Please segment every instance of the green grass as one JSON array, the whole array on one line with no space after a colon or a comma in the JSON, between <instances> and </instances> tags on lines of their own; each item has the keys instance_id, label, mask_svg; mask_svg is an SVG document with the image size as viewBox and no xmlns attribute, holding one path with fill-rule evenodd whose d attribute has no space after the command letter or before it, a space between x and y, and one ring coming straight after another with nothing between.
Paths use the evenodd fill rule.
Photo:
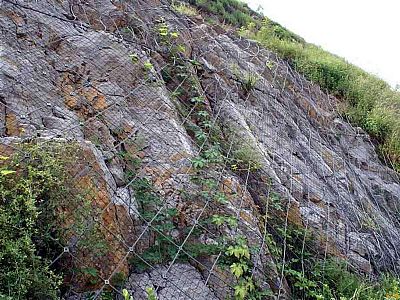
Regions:
<instances>
[{"instance_id":1,"label":"green grass","mask_svg":"<svg viewBox=\"0 0 400 300\"><path fill-rule=\"evenodd\" d=\"M217 16L221 21L237 26L243 26L247 24L253 20L252 15L256 13L251 11L247 5L239 1L235 0L190 0L189 3L198 7L201 11Z\"/></svg>"},{"instance_id":2,"label":"green grass","mask_svg":"<svg viewBox=\"0 0 400 300\"><path fill-rule=\"evenodd\" d=\"M321 300L325 299L344 300L376 300L395 299L399 296L400 288L400 280L390 275L383 275L375 281L371 281L349 271L344 262L329 258L325 262L321 261L318 262L303 274L301 270L297 271L287 272L290 283L291 281L293 295L298 299L314 299Z\"/></svg>"},{"instance_id":3,"label":"green grass","mask_svg":"<svg viewBox=\"0 0 400 300\"><path fill-rule=\"evenodd\" d=\"M173 9L177 12L181 14L189 16L193 16L198 15L198 12L196 8L185 3L173 3L172 6Z\"/></svg>"},{"instance_id":4,"label":"green grass","mask_svg":"<svg viewBox=\"0 0 400 300\"><path fill-rule=\"evenodd\" d=\"M286 225L281 217L277 217L272 214L268 221L270 233L266 235L266 240L269 249L277 262L280 262L285 256L285 261L284 270L280 263L277 264L279 273L283 271L286 279L291 289L291 299L314 300L383 300L393 299L400 294L400 278L394 276L390 274L380 274L380 277L372 279L357 273L343 260L339 258L330 256L326 257L316 254L318 247L315 236L309 231L296 225L290 224ZM283 246L286 242L286 248Z\"/></svg>"}]
</instances>

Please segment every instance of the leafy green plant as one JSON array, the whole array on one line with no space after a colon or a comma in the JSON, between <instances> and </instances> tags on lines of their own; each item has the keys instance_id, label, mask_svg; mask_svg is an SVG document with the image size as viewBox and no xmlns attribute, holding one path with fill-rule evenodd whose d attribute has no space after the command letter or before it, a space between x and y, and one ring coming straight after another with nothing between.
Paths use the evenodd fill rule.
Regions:
<instances>
[{"instance_id":1,"label":"leafy green plant","mask_svg":"<svg viewBox=\"0 0 400 300\"><path fill-rule=\"evenodd\" d=\"M171 51L174 55L178 52L185 52L184 45L173 42L173 41L179 38L179 32L175 31L171 31L168 25L163 20L158 26L158 35L161 43L164 44L171 46L176 46L171 48L170 52Z\"/></svg>"},{"instance_id":2,"label":"leafy green plant","mask_svg":"<svg viewBox=\"0 0 400 300\"><path fill-rule=\"evenodd\" d=\"M179 37L179 33L177 32L171 32L170 34L171 38L174 38L175 39Z\"/></svg>"},{"instance_id":3,"label":"leafy green plant","mask_svg":"<svg viewBox=\"0 0 400 300\"><path fill-rule=\"evenodd\" d=\"M130 295L128 290L127 289L123 289L122 292L122 293L124 300L135 300L132 298L134 297Z\"/></svg>"},{"instance_id":4,"label":"leafy green plant","mask_svg":"<svg viewBox=\"0 0 400 300\"><path fill-rule=\"evenodd\" d=\"M1 169L0 167L0 175L5 176L16 173L16 171L15 170L11 170L6 167L2 167ZM0 161L6 161L10 158L5 156L0 156Z\"/></svg>"},{"instance_id":5,"label":"leafy green plant","mask_svg":"<svg viewBox=\"0 0 400 300\"><path fill-rule=\"evenodd\" d=\"M233 228L236 227L237 227L238 223L237 219L235 217L229 216L213 215L211 219L211 222L216 225L219 226L226 224Z\"/></svg>"},{"instance_id":6,"label":"leafy green plant","mask_svg":"<svg viewBox=\"0 0 400 300\"><path fill-rule=\"evenodd\" d=\"M125 274L122 272L116 272L112 277L110 281L111 285L114 287L119 288L123 287L127 279Z\"/></svg>"},{"instance_id":7,"label":"leafy green plant","mask_svg":"<svg viewBox=\"0 0 400 300\"><path fill-rule=\"evenodd\" d=\"M209 257L211 255L216 255L221 251L221 247L218 243L214 244L206 244L199 242L189 242L184 245L184 248L186 253L190 253L191 256L195 258L203 256L205 257Z\"/></svg>"},{"instance_id":8,"label":"leafy green plant","mask_svg":"<svg viewBox=\"0 0 400 300\"><path fill-rule=\"evenodd\" d=\"M207 119L209 117L209 113L206 111L200 110L202 111L198 111L197 114L197 116L202 119Z\"/></svg>"},{"instance_id":9,"label":"leafy green plant","mask_svg":"<svg viewBox=\"0 0 400 300\"><path fill-rule=\"evenodd\" d=\"M143 64L143 66L146 71L149 71L153 69L153 64L149 61L145 61Z\"/></svg>"},{"instance_id":10,"label":"leafy green plant","mask_svg":"<svg viewBox=\"0 0 400 300\"><path fill-rule=\"evenodd\" d=\"M294 299L301 299L312 300L317 299L348 300L352 299L363 300L387 299L388 295L398 294L399 280L389 275L384 276L378 281L370 281L355 273L347 266L345 262L334 258L319 256L316 252L315 240L310 232L298 226L291 224L285 225L281 218L277 217L273 217L269 221L270 227L270 233L266 235L266 240L271 254L275 257L277 261L281 261L283 253L285 253L285 266L278 265L279 272L283 270L285 277L291 288L291 292ZM284 239L286 246L286 252L283 251Z\"/></svg>"},{"instance_id":11,"label":"leafy green plant","mask_svg":"<svg viewBox=\"0 0 400 300\"><path fill-rule=\"evenodd\" d=\"M210 200L218 186L214 178L204 178L205 169L222 161L222 156L217 146L210 141L210 133L214 126L211 122L209 111L204 97L200 92L200 84L191 73L200 64L193 60L188 61L185 57L185 46L178 43L179 33L170 30L169 26L162 20L157 27L158 40L160 45L167 46L169 53L163 52L165 59L172 64L162 72L163 78L172 92L175 101L185 119L189 119L187 115L192 114L191 119L184 122L188 131L197 143L201 150L198 156L192 158L191 162L195 172L202 178L198 185L203 189L192 193L187 198L193 197L199 199ZM135 197L139 204L139 212L144 221L153 221L150 232L154 239L154 243L140 254L142 259L133 256L130 260L133 267L139 271L145 270L151 265L164 263L172 259L185 260L194 257L216 253L219 245L207 245L190 241L183 246L184 251L179 251L178 245L182 243L180 233L186 229L177 227L178 212L174 209L160 209L162 201L153 190L149 180L142 178L135 179L133 171L129 176L132 182L132 187L135 193ZM233 226L235 221L227 217L226 221ZM190 236L198 234L199 229L195 229ZM219 197L223 202L223 197Z\"/></svg>"},{"instance_id":12,"label":"leafy green plant","mask_svg":"<svg viewBox=\"0 0 400 300\"><path fill-rule=\"evenodd\" d=\"M203 97L197 96L192 98L191 97L191 102L195 104L204 104L205 101Z\"/></svg>"},{"instance_id":13,"label":"leafy green plant","mask_svg":"<svg viewBox=\"0 0 400 300\"><path fill-rule=\"evenodd\" d=\"M234 289L234 293L235 299L241 300L248 299L267 299L264 297L268 297L272 295L272 292L269 290L264 290L259 289L254 281L251 273L252 267L251 254L251 250L248 246L246 240L242 237L238 237L234 243L228 246L225 250L224 255L226 255L222 258L223 264L227 264L231 273L235 277L237 282L233 289Z\"/></svg>"},{"instance_id":14,"label":"leafy green plant","mask_svg":"<svg viewBox=\"0 0 400 300\"><path fill-rule=\"evenodd\" d=\"M146 290L146 292L148 300L157 300L157 297L153 288L149 287L147 287Z\"/></svg>"},{"instance_id":15,"label":"leafy green plant","mask_svg":"<svg viewBox=\"0 0 400 300\"><path fill-rule=\"evenodd\" d=\"M247 298L248 294L254 291L255 289L254 283L250 276L248 276L244 278L240 278L239 283L235 286L234 287L234 292L236 299L240 300L245 299Z\"/></svg>"},{"instance_id":16,"label":"leafy green plant","mask_svg":"<svg viewBox=\"0 0 400 300\"><path fill-rule=\"evenodd\" d=\"M146 270L150 265L159 264L174 258L178 251L177 243L179 243L179 240L171 235L171 232L177 228L173 220L177 217L177 210L174 208L168 208L160 210L162 203L161 199L154 190L150 181L145 178L138 178L132 182L132 187L135 193L135 197L139 205L139 212L144 221L148 222L152 220L151 234L153 234L155 238L155 242L140 255L142 260L135 256L130 259L130 262L134 268L140 271Z\"/></svg>"},{"instance_id":17,"label":"leafy green plant","mask_svg":"<svg viewBox=\"0 0 400 300\"><path fill-rule=\"evenodd\" d=\"M197 130L195 133L195 137L200 144L204 143L207 139L208 136L207 135L203 130Z\"/></svg>"},{"instance_id":18,"label":"leafy green plant","mask_svg":"<svg viewBox=\"0 0 400 300\"><path fill-rule=\"evenodd\" d=\"M14 171L5 175L0 173L0 227L3 234L0 240L0 267L2 271L0 275L0 290L4 291L18 299L25 299L28 294L30 299L58 299L60 295L59 288L62 282L62 273L67 274L76 270L70 268L59 259L61 268L51 269L49 261L53 259L65 250L60 246L69 244L71 236L77 237L74 251L83 252L93 257L99 256L104 254L108 246L98 224L93 221L98 212L91 204L91 191L85 187L76 187L76 180L70 172L80 153L79 146L73 143L67 144L60 142L54 141L40 144L33 142L20 144L18 149L9 160L3 162L3 168ZM76 271L87 276L90 281L97 279L94 269L89 266L84 268L77 263Z\"/></svg>"},{"instance_id":19,"label":"leafy green plant","mask_svg":"<svg viewBox=\"0 0 400 300\"><path fill-rule=\"evenodd\" d=\"M139 60L139 56L135 53L131 54L129 56L131 59L132 63L136 64Z\"/></svg>"},{"instance_id":20,"label":"leafy green plant","mask_svg":"<svg viewBox=\"0 0 400 300\"><path fill-rule=\"evenodd\" d=\"M41 221L48 212L45 204L52 202L57 203L63 195L58 192L63 190L63 162L50 155L35 145L30 145L23 148L22 152L26 152L30 154L26 159L17 153L9 158L2 156L3 166L0 176L0 229L2 233L0 240L0 289L5 297L11 297L15 299L24 299L28 297L32 299L58 299L58 290L61 283L61 277L48 267L50 264L49 260L52 250L41 247L49 243L47 229ZM40 249L41 256L38 254Z\"/></svg>"},{"instance_id":21,"label":"leafy green plant","mask_svg":"<svg viewBox=\"0 0 400 300\"><path fill-rule=\"evenodd\" d=\"M252 146L248 144L243 141L239 144L235 144L235 148L232 152L232 162L233 162L232 166L238 166L240 171L241 170L247 170L254 171L260 169L262 165L260 164L261 159L260 155L254 150Z\"/></svg>"},{"instance_id":22,"label":"leafy green plant","mask_svg":"<svg viewBox=\"0 0 400 300\"><path fill-rule=\"evenodd\" d=\"M99 274L97 269L92 267L82 267L84 268L79 268L77 269L78 273L82 274L85 278L87 283L88 283L91 285L95 285L99 283L99 279L98 276Z\"/></svg>"},{"instance_id":23,"label":"leafy green plant","mask_svg":"<svg viewBox=\"0 0 400 300\"><path fill-rule=\"evenodd\" d=\"M378 281L374 282L363 278L360 276L350 272L344 263L334 259L329 259L325 261L319 260L315 264L311 265L311 269L304 272L289 269L291 281L296 278L294 289L297 295L303 295L302 297L306 299L333 299L348 300L355 299L360 300L391 299L392 296L396 297L399 292L399 279L394 278L393 276L385 275ZM325 279L321 282L321 278Z\"/></svg>"},{"instance_id":24,"label":"leafy green plant","mask_svg":"<svg viewBox=\"0 0 400 300\"><path fill-rule=\"evenodd\" d=\"M247 272L249 271L250 257L250 252L248 247L244 239L239 238L235 245L230 245L224 253L229 257L234 259L229 266L231 273L235 276L239 283L234 287L234 293L236 298L241 300L246 298L250 292L254 291L254 284L250 276L247 276Z\"/></svg>"},{"instance_id":25,"label":"leafy green plant","mask_svg":"<svg viewBox=\"0 0 400 300\"><path fill-rule=\"evenodd\" d=\"M266 62L266 66L271 70L272 70L275 64L274 63L274 62L269 60L269 61Z\"/></svg>"},{"instance_id":26,"label":"leafy green plant","mask_svg":"<svg viewBox=\"0 0 400 300\"><path fill-rule=\"evenodd\" d=\"M254 89L259 79L259 77L257 73L251 72L242 72L237 64L232 64L231 66L232 72L236 80L240 82L240 84L244 92L247 94L252 90Z\"/></svg>"},{"instance_id":27,"label":"leafy green plant","mask_svg":"<svg viewBox=\"0 0 400 300\"><path fill-rule=\"evenodd\" d=\"M271 191L269 195L269 203L270 207L276 211L283 211L282 202L280 197L279 194L275 193L276 192Z\"/></svg>"},{"instance_id":28,"label":"leafy green plant","mask_svg":"<svg viewBox=\"0 0 400 300\"><path fill-rule=\"evenodd\" d=\"M228 203L228 200L225 194L221 192L216 192L214 196L215 201L219 203L224 204Z\"/></svg>"},{"instance_id":29,"label":"leafy green plant","mask_svg":"<svg viewBox=\"0 0 400 300\"><path fill-rule=\"evenodd\" d=\"M247 264L243 262L237 262L230 264L230 269L232 273L236 278L240 278L249 268Z\"/></svg>"},{"instance_id":30,"label":"leafy green plant","mask_svg":"<svg viewBox=\"0 0 400 300\"><path fill-rule=\"evenodd\" d=\"M230 256L237 257L235 258L239 259L243 258L250 259L250 252L248 247L244 240L241 237L239 240L238 238L238 243L234 245L229 246L226 251L226 254Z\"/></svg>"},{"instance_id":31,"label":"leafy green plant","mask_svg":"<svg viewBox=\"0 0 400 300\"><path fill-rule=\"evenodd\" d=\"M204 168L206 165L206 160L201 157L196 157L192 159L192 164L194 168L199 169Z\"/></svg>"},{"instance_id":32,"label":"leafy green plant","mask_svg":"<svg viewBox=\"0 0 400 300\"><path fill-rule=\"evenodd\" d=\"M222 155L219 149L219 148L220 147L215 145L204 151L204 156L208 161L216 163L221 162L223 161Z\"/></svg>"},{"instance_id":33,"label":"leafy green plant","mask_svg":"<svg viewBox=\"0 0 400 300\"><path fill-rule=\"evenodd\" d=\"M236 132L234 128L229 127L225 127L226 140L223 145L224 152L228 152L230 148L230 155L227 159L227 163L233 171L238 172L253 172L258 170L262 167L261 160L262 162L262 157L256 149L252 142L245 139L239 136Z\"/></svg>"},{"instance_id":34,"label":"leafy green plant","mask_svg":"<svg viewBox=\"0 0 400 300\"><path fill-rule=\"evenodd\" d=\"M178 44L175 49L176 49L177 52L184 53L186 52L186 46L182 44Z\"/></svg>"},{"instance_id":35,"label":"leafy green plant","mask_svg":"<svg viewBox=\"0 0 400 300\"><path fill-rule=\"evenodd\" d=\"M158 32L159 36L163 37L167 37L169 33L169 29L167 24L166 23L162 23L158 28Z\"/></svg>"}]
</instances>

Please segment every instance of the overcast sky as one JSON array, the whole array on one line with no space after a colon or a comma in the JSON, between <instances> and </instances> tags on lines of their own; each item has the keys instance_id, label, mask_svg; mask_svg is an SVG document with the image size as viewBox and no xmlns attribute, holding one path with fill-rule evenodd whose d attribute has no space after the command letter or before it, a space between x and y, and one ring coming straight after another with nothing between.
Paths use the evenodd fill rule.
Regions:
<instances>
[{"instance_id":1,"label":"overcast sky","mask_svg":"<svg viewBox=\"0 0 400 300\"><path fill-rule=\"evenodd\" d=\"M343 57L352 63L376 75L385 80L393 86L400 83L400 0L381 0L377 1L367 0L338 0L332 1L310 0L245 0L253 9L257 9L260 4L263 8L264 15L277 22L301 36L311 43L322 46L324 49Z\"/></svg>"}]
</instances>

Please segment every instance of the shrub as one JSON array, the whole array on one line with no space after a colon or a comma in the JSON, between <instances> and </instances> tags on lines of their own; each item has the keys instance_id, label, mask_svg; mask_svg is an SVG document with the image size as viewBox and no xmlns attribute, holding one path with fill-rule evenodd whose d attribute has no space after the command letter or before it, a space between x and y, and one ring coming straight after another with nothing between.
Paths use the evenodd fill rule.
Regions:
<instances>
[{"instance_id":1,"label":"shrub","mask_svg":"<svg viewBox=\"0 0 400 300\"><path fill-rule=\"evenodd\" d=\"M17 151L10 157L1 156L0 179L0 229L2 233L0 240L0 299L4 296L9 296L15 299L59 299L59 291L62 281L62 273L75 272L66 264L60 263L57 269L50 269L51 262L63 251L62 245L66 245L72 236L78 238L73 250L77 252L85 251L86 255L97 256L103 255L107 245L97 223L88 225L97 212L91 205L91 201L87 199L90 191L75 187L76 182L70 173L78 155L77 145L53 141L39 144L33 142L19 145ZM82 268L78 263L76 266L78 273L86 273L97 279L95 268Z\"/></svg>"},{"instance_id":2,"label":"shrub","mask_svg":"<svg viewBox=\"0 0 400 300\"><path fill-rule=\"evenodd\" d=\"M333 259L329 259L324 262L320 261L315 265L310 273L311 280L317 283L315 293L317 295L317 299L330 299L351 300L349 299L366 300L390 299L393 297L398 297L400 289L400 283L399 279L387 274L375 281L368 280L348 270L344 262ZM321 282L321 278L325 279Z\"/></svg>"},{"instance_id":3,"label":"shrub","mask_svg":"<svg viewBox=\"0 0 400 300\"><path fill-rule=\"evenodd\" d=\"M58 288L61 282L61 277L49 269L50 262L46 255L39 255L39 252L43 252L42 245L48 245L47 230L40 220L43 212L42 206L62 184L60 174L62 170L56 160L42 160L43 156L36 147L24 150L30 154L30 158L23 158L18 154L11 158L3 157L4 169L9 172L0 172L0 229L1 233L0 242L0 289L3 294L0 298L8 296L14 299L58 299Z\"/></svg>"},{"instance_id":4,"label":"shrub","mask_svg":"<svg viewBox=\"0 0 400 300\"><path fill-rule=\"evenodd\" d=\"M391 296L396 297L399 293L400 283L399 279L391 275L387 274L375 280L368 279L356 273L342 260L337 258L331 257L324 258L324 256L316 254L317 248L316 240L314 236L303 228L293 224L286 224L280 217L272 216L268 223L270 233L266 238L271 254L275 256L276 261L283 261L283 255L285 252L284 267L283 272L290 286L293 299L320 300L330 299L331 300L378 300L391 299ZM278 269L282 270L282 265L278 265ZM284 244L286 244L286 251L284 252Z\"/></svg>"},{"instance_id":5,"label":"shrub","mask_svg":"<svg viewBox=\"0 0 400 300\"><path fill-rule=\"evenodd\" d=\"M236 164L241 170L245 170L249 169L251 171L257 170L261 168L261 157L255 149L245 141L244 141L239 145L237 145L233 151L232 156L234 160L234 164Z\"/></svg>"}]
</instances>

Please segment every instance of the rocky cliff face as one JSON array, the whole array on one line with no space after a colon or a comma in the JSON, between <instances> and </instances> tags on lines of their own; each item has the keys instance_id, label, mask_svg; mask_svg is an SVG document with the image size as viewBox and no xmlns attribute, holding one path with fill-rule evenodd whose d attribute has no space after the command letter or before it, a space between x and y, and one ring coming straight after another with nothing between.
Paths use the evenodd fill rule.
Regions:
<instances>
[{"instance_id":1,"label":"rocky cliff face","mask_svg":"<svg viewBox=\"0 0 400 300\"><path fill-rule=\"evenodd\" d=\"M281 220L285 228L292 225L309 230L315 242L314 255L341 257L360 272L373 275L381 271L399 269L400 229L399 225L400 189L398 174L380 162L368 135L346 122L336 111L340 101L306 80L273 53L237 36L232 29L206 23L200 15L188 17L177 12L168 3L155 0L139 1L49 1L3 1L1 5L1 61L0 132L3 151L10 151L26 140L76 142L82 150L74 170L77 182L90 190L91 209L100 211L95 219L108 246L103 256L77 250L72 236L63 256L97 270L98 281L90 285L81 280L71 279L76 293L88 290L102 291L112 284L112 279L117 273L129 277L127 287L136 299L145 299L146 287L154 288L159 299L224 299L233 293L236 279L229 270L220 266L226 251L221 245L231 246L240 237L252 251L250 261L255 285L261 290L271 289L283 299L289 297L290 291L280 266L286 262L273 256L267 238L274 228L266 221L271 215ZM163 245L166 238L167 246L158 260L147 255L153 247ZM218 250L190 252L192 248L200 245ZM222 197L224 201L214 201L215 195ZM214 160L210 151L217 148ZM223 216L221 224L214 219Z\"/></svg>"}]
</instances>

